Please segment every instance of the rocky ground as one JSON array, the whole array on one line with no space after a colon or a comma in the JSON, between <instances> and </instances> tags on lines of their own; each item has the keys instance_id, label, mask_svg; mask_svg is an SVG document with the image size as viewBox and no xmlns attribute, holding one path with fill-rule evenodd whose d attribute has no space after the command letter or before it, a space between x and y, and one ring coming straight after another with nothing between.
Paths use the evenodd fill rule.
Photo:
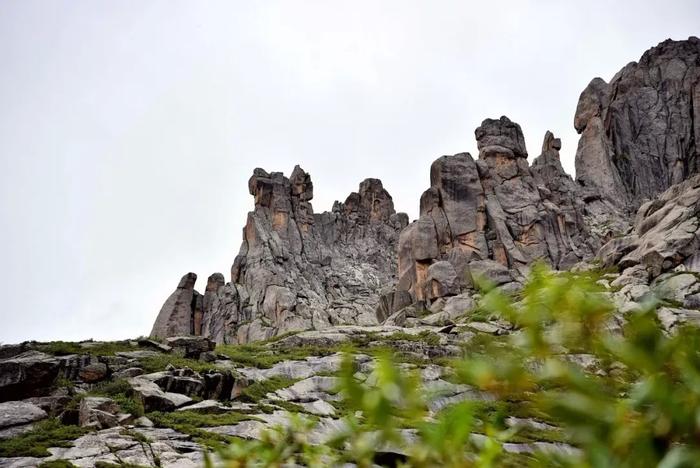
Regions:
<instances>
[{"instance_id":1,"label":"rocky ground","mask_svg":"<svg viewBox=\"0 0 700 468\"><path fill-rule=\"evenodd\" d=\"M216 345L205 337L173 337L161 342L145 339L116 342L44 343L30 342L0 347L0 467L72 466L58 463L65 461L77 466L150 466L173 467L203 466L204 455L236 438L255 439L274 426L289 424L290 415L302 413L318 422L308 440L321 444L343 429L347 410L336 388L343 350L354 347L359 379L372 384L375 357L381 349L392 349L401 367L420 371L431 415L467 398L478 402L477 415L485 418L497 409L507 412L506 424L520 427L518 435L503 446L515 458L536 451L574 451L561 431L535 411L524 394L521 401L498 401L494 396L454 382L449 360L477 351L518 331L509 323L488 315L479 306L479 295L454 295L431 310L404 309L381 326L338 326L287 334L269 341L243 345ZM659 324L670 334L683 322L700 323L700 276L681 266L650 281L641 268L628 268L622 273L600 273L599 282L616 305L619 323L626 313L652 297L662 301L658 311ZM595 358L587 354L571 354L568 358L590 372L599 372ZM409 441L414 430L407 428L402 431ZM482 437L477 430L472 437Z\"/></svg>"}]
</instances>

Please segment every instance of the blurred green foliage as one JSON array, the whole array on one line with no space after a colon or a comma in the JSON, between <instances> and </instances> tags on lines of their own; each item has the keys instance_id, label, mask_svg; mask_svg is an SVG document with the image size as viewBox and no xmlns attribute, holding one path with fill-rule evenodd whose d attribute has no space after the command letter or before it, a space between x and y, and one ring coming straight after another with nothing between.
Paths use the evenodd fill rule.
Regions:
<instances>
[{"instance_id":1,"label":"blurred green foliage","mask_svg":"<svg viewBox=\"0 0 700 468\"><path fill-rule=\"evenodd\" d=\"M700 467L700 330L688 325L671 337L662 330L655 315L656 303L648 302L624 316L617 313L606 291L597 283L599 273L558 273L536 264L523 290L514 298L484 283L478 309L480 318L495 317L514 323L515 331L507 337L477 338L472 346L465 346L465 356L453 362L450 382L467 385L493 396L495 401L462 401L432 415L428 410L429 395L423 390L418 373L397 365L390 354L378 355L372 379L358 380L354 360L349 353L339 374L344 418L334 436L323 445L310 440L317 423L296 414L287 426L268 431L257 441L237 441L219 453L224 467L276 467L291 463L308 466L335 466L350 462L360 467L383 465L423 467L445 466L452 467L549 466L574 467ZM525 442L535 440L567 441L561 450L537 450L533 444L533 453L508 453L506 442ZM509 416L526 416L546 428L541 431L505 424Z\"/></svg>"}]
</instances>

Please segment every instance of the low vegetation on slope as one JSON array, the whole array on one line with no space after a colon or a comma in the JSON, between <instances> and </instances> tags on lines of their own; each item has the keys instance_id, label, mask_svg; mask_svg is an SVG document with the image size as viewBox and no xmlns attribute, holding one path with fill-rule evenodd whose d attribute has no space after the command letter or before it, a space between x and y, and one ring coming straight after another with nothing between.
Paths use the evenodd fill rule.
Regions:
<instances>
[{"instance_id":1,"label":"low vegetation on slope","mask_svg":"<svg viewBox=\"0 0 700 468\"><path fill-rule=\"evenodd\" d=\"M551 273L536 267L518 302L494 289L485 293L480 308L513 323L518 331L453 361L451 383L467 385L492 397L493 401L462 400L433 413L417 371L406 370L395 363L389 354L378 357L371 384L357 379L357 362L348 354L339 373L339 387L348 411L343 428L325 445L310 444L308 437L318 423L312 419L298 418L285 428L272 431L257 442L239 441L220 455L233 466L276 466L290 462L313 466L327 466L350 462L362 466L385 463L422 467L437 466L503 466L512 465L623 467L658 466L669 467L700 466L700 330L688 325L671 337L661 330L651 301L621 317L593 276ZM530 446L533 453L511 453L518 442L541 441Z\"/></svg>"},{"instance_id":2,"label":"low vegetation on slope","mask_svg":"<svg viewBox=\"0 0 700 468\"><path fill-rule=\"evenodd\" d=\"M47 412L20 433L0 440L0 457L28 457L21 466L71 466L62 464L114 466L200 466L207 461L214 466L281 466L292 463L304 466L407 466L500 467L504 466L677 467L700 466L700 330L689 324L700 312L672 307L673 295L650 290L634 302L619 303L626 291L616 286L622 276L611 272L559 273L535 266L523 290L510 294L484 285L473 308L456 318L438 325L357 327L349 326L284 335L269 341L242 345L220 345L213 351L179 354L165 344L143 340L114 343L29 343L22 346L43 365L58 363L69 373L55 380L49 395L14 403L43 405ZM689 283L695 276L678 272L664 281ZM188 337L189 347L203 338Z\"/></svg>"}]
</instances>

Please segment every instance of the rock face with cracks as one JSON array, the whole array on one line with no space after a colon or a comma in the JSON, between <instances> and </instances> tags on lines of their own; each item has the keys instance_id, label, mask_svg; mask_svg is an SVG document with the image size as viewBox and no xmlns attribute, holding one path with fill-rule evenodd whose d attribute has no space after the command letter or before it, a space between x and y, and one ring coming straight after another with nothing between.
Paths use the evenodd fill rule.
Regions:
<instances>
[{"instance_id":1,"label":"rock face with cracks","mask_svg":"<svg viewBox=\"0 0 700 468\"><path fill-rule=\"evenodd\" d=\"M379 289L395 283L396 249L399 233L408 223L407 215L394 211L392 198L378 179L367 179L361 183L358 192L351 193L344 203L335 202L331 212L315 214L312 207L313 185L309 175L297 165L289 178L278 172L269 173L257 168L249 181L249 192L254 197L255 209L249 213L243 233L243 243L231 269L231 281L226 283L223 274L217 273L209 276L203 296L194 290L194 274L185 275L177 289L165 304L151 334L155 337L172 336L176 334L201 334L219 342L245 342L267 338L293 330L317 329L339 324L369 325L378 323Z\"/></svg>"},{"instance_id":2,"label":"rock face with cracks","mask_svg":"<svg viewBox=\"0 0 700 468\"><path fill-rule=\"evenodd\" d=\"M598 204L599 217L606 213L612 213L604 218L618 218L620 213L634 213L641 204L652 199L670 187L699 172L700 112L700 38L691 37L684 41L667 40L645 52L638 62L631 62L618 72L608 84L600 78L593 79L580 96L574 120L575 128L581 135L576 154L577 181L584 187L584 195L588 202Z\"/></svg>"},{"instance_id":3,"label":"rock face with cracks","mask_svg":"<svg viewBox=\"0 0 700 468\"><path fill-rule=\"evenodd\" d=\"M420 218L402 232L399 243L399 290L408 291L416 301L430 301L440 297L459 294L462 289L472 286L473 273L491 263L489 270L503 268L511 270L514 278L521 277L528 265L537 260L543 261L556 268L567 268L579 261L593 255L597 243L584 225L582 204L577 200L575 183L564 173L559 160L560 141L547 132L542 153L531 169L528 164L526 147L520 126L504 117L484 121L476 131L479 158L475 161L469 153L441 157L432 163L430 174L431 187L422 194L420 206Z\"/></svg>"},{"instance_id":4,"label":"rock face with cracks","mask_svg":"<svg viewBox=\"0 0 700 468\"><path fill-rule=\"evenodd\" d=\"M392 199L377 179L368 179L342 203L335 202L332 211L316 214L312 209L313 187L310 176L297 165L290 176L256 169L248 184L256 206L248 215L240 252L233 264L229 283L220 272L209 276L203 295L194 289L196 274L187 274L164 305L153 329L152 336L202 335L223 343L256 341L294 330L321 329L334 325L366 325L417 320L425 307L434 313L450 306L448 299L472 293L477 279L484 278L506 290L517 290L530 265L537 260L561 270L596 256L606 265L647 265L653 277L680 265L693 270L700 263L695 226L694 175L699 173L700 39L692 37L685 41L664 41L619 71L609 83L596 77L580 95L573 125L581 135L576 154L576 180L565 173L560 160L561 141L548 131L544 138L541 154L530 164L521 126L506 117L485 120L475 132L479 154L476 159L466 152L436 159L430 167L430 186L420 198L420 218L409 225L406 215L395 213Z\"/></svg>"},{"instance_id":5,"label":"rock face with cracks","mask_svg":"<svg viewBox=\"0 0 700 468\"><path fill-rule=\"evenodd\" d=\"M633 231L627 236L612 240L601 249L598 256L604 266L617 265L623 271L636 266L641 266L653 277L678 268L684 271L700 272L700 175L696 175L680 184L674 185L654 200L643 204L637 212Z\"/></svg>"}]
</instances>

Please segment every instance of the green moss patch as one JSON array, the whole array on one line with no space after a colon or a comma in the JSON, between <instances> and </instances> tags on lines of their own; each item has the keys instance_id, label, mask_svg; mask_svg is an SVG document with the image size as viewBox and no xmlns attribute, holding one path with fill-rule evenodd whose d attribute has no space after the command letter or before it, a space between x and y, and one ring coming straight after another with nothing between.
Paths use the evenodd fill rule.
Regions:
<instances>
[{"instance_id":1,"label":"green moss patch","mask_svg":"<svg viewBox=\"0 0 700 468\"><path fill-rule=\"evenodd\" d=\"M73 464L66 460L52 460L54 461L49 461L39 464L37 468L77 468L77 466Z\"/></svg>"},{"instance_id":2,"label":"green moss patch","mask_svg":"<svg viewBox=\"0 0 700 468\"><path fill-rule=\"evenodd\" d=\"M279 376L276 376L269 379L254 383L243 389L239 398L240 400L245 402L256 403L265 398L268 393L274 392L280 389L288 387L295 383L297 380Z\"/></svg>"},{"instance_id":3,"label":"green moss patch","mask_svg":"<svg viewBox=\"0 0 700 468\"><path fill-rule=\"evenodd\" d=\"M180 356L169 354L160 354L140 359L141 366L147 374L148 373L164 371L169 364L177 368L182 368L187 367L197 372L204 372L218 369L214 364L186 358Z\"/></svg>"},{"instance_id":4,"label":"green moss patch","mask_svg":"<svg viewBox=\"0 0 700 468\"><path fill-rule=\"evenodd\" d=\"M32 348L45 353L60 356L75 354L89 354L95 356L111 356L118 352L138 350L138 346L133 346L130 341L98 342L83 342L83 343L59 341L44 343L37 343L30 346Z\"/></svg>"},{"instance_id":5,"label":"green moss patch","mask_svg":"<svg viewBox=\"0 0 700 468\"><path fill-rule=\"evenodd\" d=\"M191 435L195 441L208 447L218 449L223 447L232 441L232 437L217 434L201 429L203 427L211 427L225 425L232 425L247 420L257 420L253 416L233 411L221 414L204 414L191 411L177 411L172 413L154 412L145 415L158 427L162 427L171 428L179 432Z\"/></svg>"},{"instance_id":6,"label":"green moss patch","mask_svg":"<svg viewBox=\"0 0 700 468\"><path fill-rule=\"evenodd\" d=\"M58 419L52 418L36 423L32 430L24 434L5 440L0 440L0 457L45 457L50 455L46 448L53 447L71 447L73 441L89 431L78 426L62 425Z\"/></svg>"}]
</instances>

